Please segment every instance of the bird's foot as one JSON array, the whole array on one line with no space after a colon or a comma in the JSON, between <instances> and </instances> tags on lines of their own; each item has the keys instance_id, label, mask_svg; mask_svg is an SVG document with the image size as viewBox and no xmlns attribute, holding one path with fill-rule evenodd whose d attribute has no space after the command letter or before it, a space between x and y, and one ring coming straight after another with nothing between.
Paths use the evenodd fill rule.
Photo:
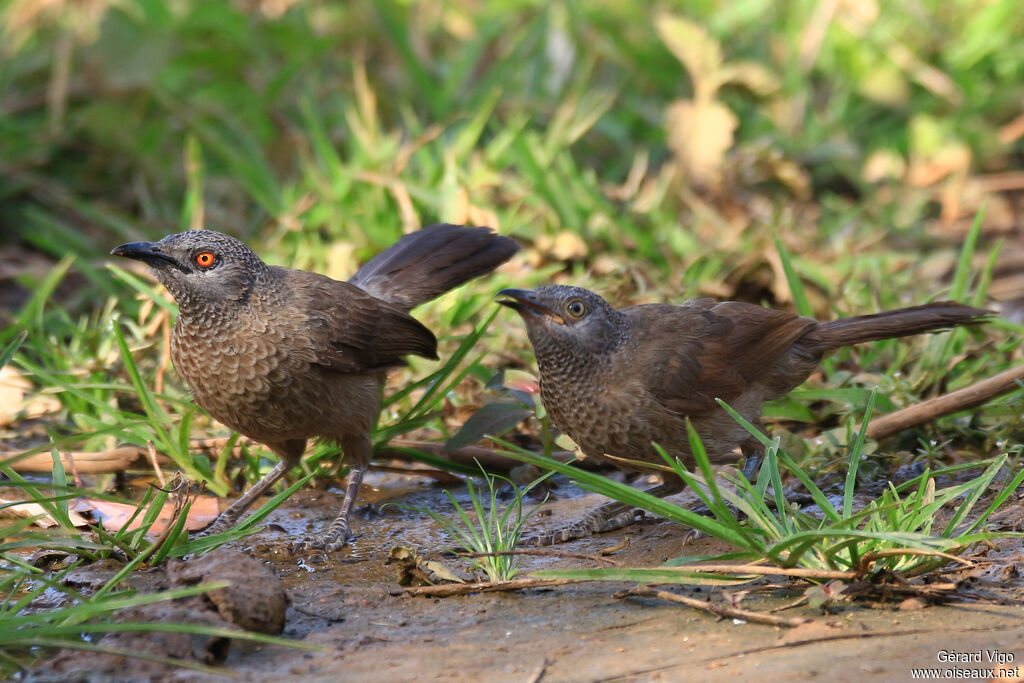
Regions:
<instances>
[{"instance_id":1,"label":"bird's foot","mask_svg":"<svg viewBox=\"0 0 1024 683\"><path fill-rule=\"evenodd\" d=\"M193 539L204 538L225 532L231 529L237 523L237 519L232 519L228 518L222 513L213 523L193 536Z\"/></svg>"},{"instance_id":2,"label":"bird's foot","mask_svg":"<svg viewBox=\"0 0 1024 683\"><path fill-rule=\"evenodd\" d=\"M334 552L341 549L347 543L351 536L349 530L346 526L345 528L331 528L324 534L320 536L309 536L293 545L293 551L297 552L301 551L320 550L326 553Z\"/></svg>"},{"instance_id":3,"label":"bird's foot","mask_svg":"<svg viewBox=\"0 0 1024 683\"><path fill-rule=\"evenodd\" d=\"M620 529L644 519L644 510L632 508L611 516L603 514L600 507L587 515L580 521L549 533L531 536L524 539L520 542L520 546L543 546L554 545L584 538L596 534Z\"/></svg>"},{"instance_id":4,"label":"bird's foot","mask_svg":"<svg viewBox=\"0 0 1024 683\"><path fill-rule=\"evenodd\" d=\"M750 482L755 482L764 456L759 452L746 454L746 457L742 471L744 477Z\"/></svg>"},{"instance_id":5,"label":"bird's foot","mask_svg":"<svg viewBox=\"0 0 1024 683\"><path fill-rule=\"evenodd\" d=\"M705 535L704 533L696 529L688 529L684 535L682 540L683 546L687 546L696 541L704 537Z\"/></svg>"}]
</instances>

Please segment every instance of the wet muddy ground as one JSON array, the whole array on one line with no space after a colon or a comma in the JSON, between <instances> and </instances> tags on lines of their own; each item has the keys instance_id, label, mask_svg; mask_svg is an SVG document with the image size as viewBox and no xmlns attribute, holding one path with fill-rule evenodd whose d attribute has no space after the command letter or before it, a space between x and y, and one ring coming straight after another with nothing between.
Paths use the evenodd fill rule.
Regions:
<instances>
[{"instance_id":1,"label":"wet muddy ground","mask_svg":"<svg viewBox=\"0 0 1024 683\"><path fill-rule=\"evenodd\" d=\"M367 478L366 499L355 522L357 538L333 556L289 554L287 543L330 522L341 498L341 489L302 490L269 518L266 529L221 551L223 557L254 556L262 565L250 578L235 579L242 600L261 603L253 608L263 615L276 576L290 601L285 614L284 637L323 646L319 652L232 642L222 665L245 680L362 681L450 680L497 681L731 680L911 680L913 668L957 668L963 677L988 677L989 669L1011 669L1024 662L1024 581L1016 569L1023 552L1019 540L999 542L987 555L992 562L974 570L963 588L976 599L918 609L901 609L899 600L876 605L837 603L827 613L804 606L782 612L789 617L806 616L815 621L794 629L726 620L651 598L614 598L623 584L588 583L441 598L409 596L397 584L395 567L384 565L392 546L406 545L464 572L465 561L439 556L451 542L437 525L419 512L379 504L388 501L452 512L440 486L418 477L376 473ZM626 566L652 566L683 555L710 555L728 550L717 541L702 538L685 545L686 528L664 521L644 521L621 531L560 546L561 550L592 554L631 538L629 546L612 557ZM36 674L38 680L120 680L160 678L167 680L219 680L206 674L141 665L132 660L91 659L78 654L53 661ZM531 519L531 529L551 529L577 517L602 499L582 493L563 481L546 507L552 514ZM763 611L795 601L804 587L751 593L741 606ZM523 556L523 575L540 568L593 566L581 559ZM137 577L139 587L166 587L168 576L181 568ZM165 642L146 636L130 646L172 652ZM981 656L981 662L943 663L952 651ZM688 596L708 596L719 589L672 587ZM206 618L228 618L209 603L196 609ZM194 642L177 647L197 651L214 645ZM216 568L204 578L218 578Z\"/></svg>"}]
</instances>

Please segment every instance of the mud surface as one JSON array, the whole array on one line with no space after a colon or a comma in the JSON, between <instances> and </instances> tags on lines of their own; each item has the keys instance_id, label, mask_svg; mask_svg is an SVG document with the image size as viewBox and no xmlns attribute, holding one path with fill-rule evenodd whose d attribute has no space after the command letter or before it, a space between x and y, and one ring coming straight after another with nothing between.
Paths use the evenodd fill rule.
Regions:
<instances>
[{"instance_id":1,"label":"mud surface","mask_svg":"<svg viewBox=\"0 0 1024 683\"><path fill-rule=\"evenodd\" d=\"M366 501L354 523L357 535L351 545L331 556L289 554L288 542L330 524L342 496L339 489L301 491L271 517L266 529L223 550L258 558L272 574L239 582L249 592L206 605L198 612L204 619L230 620L248 596L252 612L265 616L283 608L283 597L268 588L279 580L289 600L283 636L324 647L317 652L233 642L221 664L245 680L362 681L450 680L499 681L724 680L911 680L913 668L957 668L961 677L987 676L1002 658L1009 669L1024 663L1024 582L1017 570L1022 543L1002 541L987 554L992 563L974 570L963 586L976 599L918 609L901 609L898 600L876 605L839 603L827 613L801 605L781 614L814 618L813 623L793 629L726 620L651 598L614 598L622 584L593 583L442 598L403 595L393 566L384 566L392 546L405 545L464 573L466 562L438 555L450 542L445 533L422 513L380 504L389 501L451 513L451 506L438 486L420 478L374 472L364 486ZM618 532L559 546L561 550L592 554L631 538L630 546L612 556L626 566L650 566L684 555L708 555L726 551L719 542L702 538L685 546L686 529L664 521L645 521ZM533 530L556 528L603 500L563 483L546 507L552 514L530 520ZM742 607L763 611L795 601L803 589L755 591L743 599ZM540 568L593 566L582 559L524 557L522 575ZM215 562L213 567L170 570L171 579L219 579ZM164 680L223 680L193 671L167 670L160 675ZM981 662L942 662L943 651L980 656ZM718 589L671 587L695 598L718 593ZM136 670L139 679L157 676L149 668ZM133 679L123 667L112 680ZM165 646L150 635L150 652ZM65 668L57 679L74 679L75 673ZM102 679L91 675L79 668L79 678ZM179 649L197 645L178 642Z\"/></svg>"}]
</instances>

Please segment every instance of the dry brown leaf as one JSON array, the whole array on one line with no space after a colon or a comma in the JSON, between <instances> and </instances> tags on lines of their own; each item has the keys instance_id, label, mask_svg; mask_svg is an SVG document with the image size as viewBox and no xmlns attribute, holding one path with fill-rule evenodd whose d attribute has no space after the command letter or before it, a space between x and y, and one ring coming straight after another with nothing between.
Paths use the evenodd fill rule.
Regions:
<instances>
[{"instance_id":1,"label":"dry brown leaf","mask_svg":"<svg viewBox=\"0 0 1024 683\"><path fill-rule=\"evenodd\" d=\"M21 517L28 517L39 516L33 523L42 528L51 528L59 524L47 513L43 507L35 503L26 502L9 506L0 510L0 515L6 514ZM73 510L69 510L69 518L75 527L83 527L88 525L88 521L84 517ZM15 502L0 498L0 505Z\"/></svg>"},{"instance_id":2,"label":"dry brown leaf","mask_svg":"<svg viewBox=\"0 0 1024 683\"><path fill-rule=\"evenodd\" d=\"M476 226L487 226L499 230L500 226L498 215L494 210L470 204L467 209L467 220L468 224Z\"/></svg>"},{"instance_id":3,"label":"dry brown leaf","mask_svg":"<svg viewBox=\"0 0 1024 683\"><path fill-rule=\"evenodd\" d=\"M669 146L686 170L689 178L698 183L709 186L716 186L720 184L725 153L733 144L733 134L738 125L738 119L728 107L714 100L695 101L677 100L668 107L666 114L666 123Z\"/></svg>"},{"instance_id":4,"label":"dry brown leaf","mask_svg":"<svg viewBox=\"0 0 1024 683\"><path fill-rule=\"evenodd\" d=\"M971 150L965 144L958 142L949 142L933 153L926 155L915 155L912 159L907 176L907 180L910 185L917 187L926 187L935 183L956 171L969 169L971 161Z\"/></svg>"},{"instance_id":5,"label":"dry brown leaf","mask_svg":"<svg viewBox=\"0 0 1024 683\"><path fill-rule=\"evenodd\" d=\"M137 506L109 501L86 498L78 508L93 511L100 518L103 528L109 531L119 530L136 511ZM220 512L217 498L209 496L200 496L192 503L185 525L185 529L191 531L202 529L213 521ZM163 532L172 521L175 507L174 502L166 502L148 533L156 535ZM129 530L137 529L142 523L144 513L137 516L129 526Z\"/></svg>"},{"instance_id":6,"label":"dry brown leaf","mask_svg":"<svg viewBox=\"0 0 1024 683\"><path fill-rule=\"evenodd\" d=\"M31 388L31 383L13 366L7 365L0 369L0 425L10 424L24 407L24 393Z\"/></svg>"},{"instance_id":7,"label":"dry brown leaf","mask_svg":"<svg viewBox=\"0 0 1024 683\"><path fill-rule=\"evenodd\" d=\"M720 83L720 71L723 61L720 43L708 34L705 28L680 16L664 13L655 18L656 30L667 47L685 66L692 80L696 99L711 98Z\"/></svg>"},{"instance_id":8,"label":"dry brown leaf","mask_svg":"<svg viewBox=\"0 0 1024 683\"><path fill-rule=\"evenodd\" d=\"M355 246L350 240L337 240L330 244L326 253L326 274L332 278L345 281L359 268L355 252Z\"/></svg>"},{"instance_id":9,"label":"dry brown leaf","mask_svg":"<svg viewBox=\"0 0 1024 683\"><path fill-rule=\"evenodd\" d=\"M906 598L898 606L899 611L910 611L922 609L928 607L928 602L922 598L917 596Z\"/></svg>"},{"instance_id":10,"label":"dry brown leaf","mask_svg":"<svg viewBox=\"0 0 1024 683\"><path fill-rule=\"evenodd\" d=\"M779 78L771 71L760 63L749 61L739 61L726 64L720 69L719 82L721 86L727 83L743 86L757 96L767 96L779 90L781 86Z\"/></svg>"},{"instance_id":11,"label":"dry brown leaf","mask_svg":"<svg viewBox=\"0 0 1024 683\"><path fill-rule=\"evenodd\" d=\"M861 171L863 179L867 182L872 183L887 180L900 180L905 172L907 166L903 156L894 150L886 149L878 149L871 153L865 161Z\"/></svg>"},{"instance_id":12,"label":"dry brown leaf","mask_svg":"<svg viewBox=\"0 0 1024 683\"><path fill-rule=\"evenodd\" d=\"M548 255L556 261L571 261L585 258L588 252L587 245L577 233L564 230L553 236L545 235L538 236L535 242L536 247L540 252Z\"/></svg>"}]
</instances>

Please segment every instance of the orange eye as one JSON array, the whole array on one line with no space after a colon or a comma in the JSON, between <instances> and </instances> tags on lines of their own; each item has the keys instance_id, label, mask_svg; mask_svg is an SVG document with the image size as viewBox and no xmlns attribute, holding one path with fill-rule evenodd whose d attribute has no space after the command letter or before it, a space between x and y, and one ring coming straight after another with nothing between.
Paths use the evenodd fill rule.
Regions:
<instances>
[{"instance_id":1,"label":"orange eye","mask_svg":"<svg viewBox=\"0 0 1024 683\"><path fill-rule=\"evenodd\" d=\"M195 256L195 260L198 265L202 267L208 267L214 264L215 256L212 252L201 252Z\"/></svg>"}]
</instances>

